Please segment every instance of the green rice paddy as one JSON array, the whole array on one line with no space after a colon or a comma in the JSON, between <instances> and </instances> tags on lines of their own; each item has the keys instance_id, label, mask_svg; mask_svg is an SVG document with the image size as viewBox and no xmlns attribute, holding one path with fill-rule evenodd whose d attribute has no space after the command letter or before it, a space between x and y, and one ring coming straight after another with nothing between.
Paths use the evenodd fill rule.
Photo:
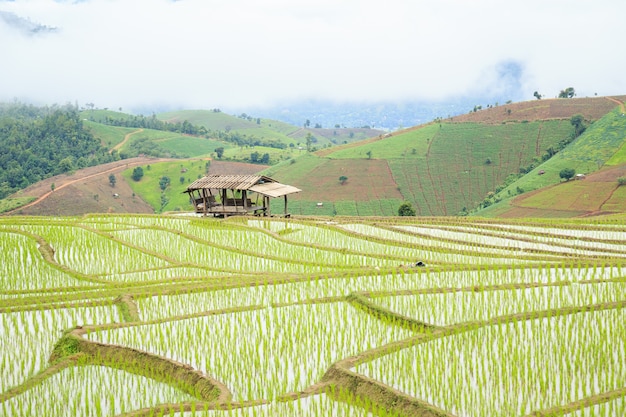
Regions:
<instances>
[{"instance_id":1,"label":"green rice paddy","mask_svg":"<svg viewBox=\"0 0 626 417\"><path fill-rule=\"evenodd\" d=\"M474 218L314 217L293 219L242 217L225 220L187 216L93 215L69 218L0 217L0 416L17 416L238 416L615 416L626 415L626 227L621 222L595 219L563 221L490 221Z\"/></svg>"}]
</instances>

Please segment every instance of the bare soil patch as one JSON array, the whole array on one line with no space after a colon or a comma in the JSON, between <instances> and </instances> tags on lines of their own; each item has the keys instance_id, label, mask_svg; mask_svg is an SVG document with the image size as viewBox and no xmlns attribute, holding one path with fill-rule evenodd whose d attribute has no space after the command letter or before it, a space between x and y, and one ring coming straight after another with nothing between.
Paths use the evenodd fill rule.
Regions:
<instances>
[{"instance_id":1,"label":"bare soil patch","mask_svg":"<svg viewBox=\"0 0 626 417\"><path fill-rule=\"evenodd\" d=\"M617 182L618 178L626 175L626 165L608 168L588 175L582 180L574 180L520 195L513 200L511 209L498 216L503 218L524 217L576 217L623 212L626 208L614 201L620 196L615 194L619 187ZM550 208L544 207L539 207L537 202L550 203Z\"/></svg>"},{"instance_id":2,"label":"bare soil patch","mask_svg":"<svg viewBox=\"0 0 626 417\"><path fill-rule=\"evenodd\" d=\"M626 96L578 98L566 99L546 99L507 104L503 104L474 112L445 119L454 122L467 122L497 124L508 122L514 122L556 119L567 119L576 114L581 114L588 120L597 120L611 111L626 99Z\"/></svg>"},{"instance_id":3,"label":"bare soil patch","mask_svg":"<svg viewBox=\"0 0 626 417\"><path fill-rule=\"evenodd\" d=\"M106 212L129 213L154 213L153 209L139 197L133 196L133 192L123 178L117 174L129 168L145 164L166 161L171 159L162 159L138 157L81 169L70 175L64 174L49 178L32 185L12 196L30 196L38 199L27 205L7 213L14 215L80 215L88 213ZM110 173L116 175L116 187L110 187L109 178ZM54 183L54 191L51 190Z\"/></svg>"}]
</instances>

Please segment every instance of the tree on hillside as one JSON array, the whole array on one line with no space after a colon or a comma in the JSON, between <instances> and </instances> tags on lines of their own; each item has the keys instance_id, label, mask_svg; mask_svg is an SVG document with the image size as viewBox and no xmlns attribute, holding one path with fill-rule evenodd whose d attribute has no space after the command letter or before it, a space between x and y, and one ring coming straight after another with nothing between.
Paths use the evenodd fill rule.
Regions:
<instances>
[{"instance_id":1,"label":"tree on hillside","mask_svg":"<svg viewBox=\"0 0 626 417\"><path fill-rule=\"evenodd\" d=\"M558 98L573 98L575 95L575 89L572 87L568 87L567 89L561 90L558 96Z\"/></svg>"},{"instance_id":2,"label":"tree on hillside","mask_svg":"<svg viewBox=\"0 0 626 417\"><path fill-rule=\"evenodd\" d=\"M309 131L306 136L306 143L307 151L310 152L311 150L311 146L313 141L313 137L311 133Z\"/></svg>"},{"instance_id":3,"label":"tree on hillside","mask_svg":"<svg viewBox=\"0 0 626 417\"><path fill-rule=\"evenodd\" d=\"M135 181L140 181L144 174L143 168L139 166L139 167L134 168L132 174L131 178Z\"/></svg>"},{"instance_id":4,"label":"tree on hillside","mask_svg":"<svg viewBox=\"0 0 626 417\"><path fill-rule=\"evenodd\" d=\"M415 210L410 202L404 202L399 206L398 211L398 215L401 216L413 216L417 215Z\"/></svg>"},{"instance_id":5,"label":"tree on hillside","mask_svg":"<svg viewBox=\"0 0 626 417\"><path fill-rule=\"evenodd\" d=\"M115 187L116 183L116 178L114 174L110 174L108 178L109 180L109 184L112 186L110 187Z\"/></svg>"},{"instance_id":6,"label":"tree on hillside","mask_svg":"<svg viewBox=\"0 0 626 417\"><path fill-rule=\"evenodd\" d=\"M348 178L347 176L343 175L339 177L339 181L341 185L343 185L347 182Z\"/></svg>"},{"instance_id":7,"label":"tree on hillside","mask_svg":"<svg viewBox=\"0 0 626 417\"><path fill-rule=\"evenodd\" d=\"M165 176L164 176L160 178L159 183L160 188L163 192L169 186L171 181L169 177Z\"/></svg>"},{"instance_id":8,"label":"tree on hillside","mask_svg":"<svg viewBox=\"0 0 626 417\"><path fill-rule=\"evenodd\" d=\"M566 179L564 180L569 181L575 174L575 170L572 168L565 168L560 171L559 175L561 179Z\"/></svg>"},{"instance_id":9,"label":"tree on hillside","mask_svg":"<svg viewBox=\"0 0 626 417\"><path fill-rule=\"evenodd\" d=\"M533 96L539 100L542 98L542 95L536 91L535 91L533 95Z\"/></svg>"},{"instance_id":10,"label":"tree on hillside","mask_svg":"<svg viewBox=\"0 0 626 417\"><path fill-rule=\"evenodd\" d=\"M575 131L574 134L574 138L575 138L581 135L585 131L587 126L585 125L584 120L584 116L581 114L577 114L573 116L572 116L570 120L570 122L574 127Z\"/></svg>"},{"instance_id":11,"label":"tree on hillside","mask_svg":"<svg viewBox=\"0 0 626 417\"><path fill-rule=\"evenodd\" d=\"M224 147L218 147L214 149L214 150L218 159L221 159L224 153Z\"/></svg>"}]
</instances>

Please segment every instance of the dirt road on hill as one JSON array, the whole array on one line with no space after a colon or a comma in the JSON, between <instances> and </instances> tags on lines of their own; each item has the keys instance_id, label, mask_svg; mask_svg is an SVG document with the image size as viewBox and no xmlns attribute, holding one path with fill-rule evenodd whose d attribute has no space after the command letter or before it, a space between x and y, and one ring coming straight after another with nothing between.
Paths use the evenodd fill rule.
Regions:
<instances>
[{"instance_id":1,"label":"dirt road on hill","mask_svg":"<svg viewBox=\"0 0 626 417\"><path fill-rule=\"evenodd\" d=\"M129 133L125 135L123 141L113 147L109 152L110 153L117 150L118 151L123 146L127 143L132 135L140 133L144 131L144 129L142 128L135 131Z\"/></svg>"},{"instance_id":2,"label":"dirt road on hill","mask_svg":"<svg viewBox=\"0 0 626 417\"><path fill-rule=\"evenodd\" d=\"M133 195L132 190L124 181L118 181L115 188L105 189L102 184L108 184L108 175L116 174L132 167L174 160L170 158L159 158L135 157L79 170L71 175L62 174L44 180L30 186L11 197L36 197L34 201L26 205L5 213L3 215L68 215L83 214L90 211L97 212L109 211L124 212L153 213L152 207L139 198L134 196L130 199L119 200L120 195Z\"/></svg>"}]
</instances>

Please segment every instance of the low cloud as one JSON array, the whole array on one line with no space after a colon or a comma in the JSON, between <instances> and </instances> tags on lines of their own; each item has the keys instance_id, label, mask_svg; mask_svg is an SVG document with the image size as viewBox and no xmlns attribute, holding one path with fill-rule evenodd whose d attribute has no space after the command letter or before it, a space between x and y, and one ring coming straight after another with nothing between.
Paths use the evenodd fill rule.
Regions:
<instances>
[{"instance_id":1,"label":"low cloud","mask_svg":"<svg viewBox=\"0 0 626 417\"><path fill-rule=\"evenodd\" d=\"M436 101L471 95L532 99L534 90L550 98L566 87L575 86L578 95L626 94L626 81L623 76L626 57L616 45L626 34L622 19L626 14L626 2L615 0L531 0L502 2L498 0L391 0L387 1L273 0L258 2L251 0L91 0L79 1L28 0L0 1L0 12L49 30L31 32L0 18L0 100L20 99L45 103L95 103L97 107L124 108L175 107L198 108L262 106L300 99L373 102L380 101Z\"/></svg>"}]
</instances>

